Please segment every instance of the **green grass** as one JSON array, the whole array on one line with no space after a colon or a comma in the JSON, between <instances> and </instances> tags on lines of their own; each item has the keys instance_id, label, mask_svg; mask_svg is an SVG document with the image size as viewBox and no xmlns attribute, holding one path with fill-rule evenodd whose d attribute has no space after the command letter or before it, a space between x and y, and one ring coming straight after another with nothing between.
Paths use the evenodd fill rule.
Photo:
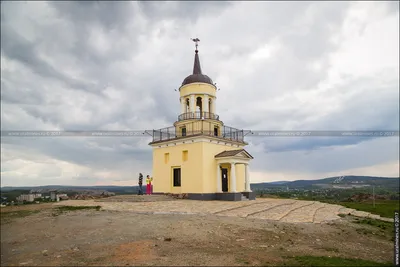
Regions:
<instances>
[{"instance_id":1,"label":"green grass","mask_svg":"<svg viewBox=\"0 0 400 267\"><path fill-rule=\"evenodd\" d=\"M343 206L361 211L369 212L373 214L379 215L383 217L389 218L393 218L394 216L394 212L395 210L399 210L400 208L399 202L395 200L380 200L375 202L375 207L373 207L373 205L372 201L364 202L339 202L338 204Z\"/></svg>"},{"instance_id":2,"label":"green grass","mask_svg":"<svg viewBox=\"0 0 400 267\"><path fill-rule=\"evenodd\" d=\"M249 265L250 263L248 260L240 258L236 259L237 262L245 265Z\"/></svg>"},{"instance_id":3,"label":"green grass","mask_svg":"<svg viewBox=\"0 0 400 267\"><path fill-rule=\"evenodd\" d=\"M384 264L372 261L363 260L359 259L355 259L335 257L317 256L296 256L290 260L289 265L296 266L392 266L392 263L386 263Z\"/></svg>"},{"instance_id":4,"label":"green grass","mask_svg":"<svg viewBox=\"0 0 400 267\"><path fill-rule=\"evenodd\" d=\"M65 212L75 211L86 210L94 210L99 211L101 208L101 206L63 206L56 208L52 215L55 216L57 216Z\"/></svg>"},{"instance_id":5,"label":"green grass","mask_svg":"<svg viewBox=\"0 0 400 267\"><path fill-rule=\"evenodd\" d=\"M389 222L372 219L366 219L368 218L362 219L357 218L352 222L358 224L368 225L375 228L375 230L373 230L365 228L360 228L356 230L359 233L366 234L364 235L370 234L386 236L392 241L394 241L394 228L393 223Z\"/></svg>"},{"instance_id":6,"label":"green grass","mask_svg":"<svg viewBox=\"0 0 400 267\"><path fill-rule=\"evenodd\" d=\"M62 206L57 208L59 209L57 210L64 211L72 211L85 210L89 210L94 209L98 211L101 209L101 206Z\"/></svg>"},{"instance_id":7,"label":"green grass","mask_svg":"<svg viewBox=\"0 0 400 267\"><path fill-rule=\"evenodd\" d=\"M323 247L322 249L326 250L324 251L339 253L339 249L330 247Z\"/></svg>"},{"instance_id":8,"label":"green grass","mask_svg":"<svg viewBox=\"0 0 400 267\"><path fill-rule=\"evenodd\" d=\"M30 210L22 210L18 211L0 212L0 223L3 224L9 223L13 220L17 218L21 218L29 216L40 212L40 210L34 210L28 211Z\"/></svg>"},{"instance_id":9,"label":"green grass","mask_svg":"<svg viewBox=\"0 0 400 267\"><path fill-rule=\"evenodd\" d=\"M365 224L377 227L383 230L389 229L393 229L393 223L389 222L372 219L366 219L368 218L362 219L357 219L357 218L352 222L360 224Z\"/></svg>"}]
</instances>

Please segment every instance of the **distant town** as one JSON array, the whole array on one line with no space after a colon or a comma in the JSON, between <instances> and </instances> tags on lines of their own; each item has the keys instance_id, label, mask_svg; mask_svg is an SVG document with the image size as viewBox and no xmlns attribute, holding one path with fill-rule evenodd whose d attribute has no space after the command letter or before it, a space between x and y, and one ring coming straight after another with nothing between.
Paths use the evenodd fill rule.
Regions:
<instances>
[{"instance_id":1,"label":"distant town","mask_svg":"<svg viewBox=\"0 0 400 267\"><path fill-rule=\"evenodd\" d=\"M74 190L66 189L62 191L58 190L46 189L35 189L31 190L27 193L18 194L20 191L24 192L27 190L14 190L6 192L2 190L1 201L1 206L7 206L29 204L37 204L47 202L57 202L66 200L71 199L75 199L80 200L101 198L105 197L114 196L115 193L102 190Z\"/></svg>"}]
</instances>

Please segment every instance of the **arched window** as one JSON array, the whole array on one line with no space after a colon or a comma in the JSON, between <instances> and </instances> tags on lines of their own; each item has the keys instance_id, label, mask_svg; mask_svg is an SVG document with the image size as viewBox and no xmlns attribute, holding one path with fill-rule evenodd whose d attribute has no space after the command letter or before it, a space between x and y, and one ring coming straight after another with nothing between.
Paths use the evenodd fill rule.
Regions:
<instances>
[{"instance_id":1,"label":"arched window","mask_svg":"<svg viewBox=\"0 0 400 267\"><path fill-rule=\"evenodd\" d=\"M201 118L202 116L202 99L201 97L197 97L196 100L196 116L197 118Z\"/></svg>"},{"instance_id":2,"label":"arched window","mask_svg":"<svg viewBox=\"0 0 400 267\"><path fill-rule=\"evenodd\" d=\"M190 112L190 102L188 97L186 100L186 107L185 111L186 113Z\"/></svg>"}]
</instances>

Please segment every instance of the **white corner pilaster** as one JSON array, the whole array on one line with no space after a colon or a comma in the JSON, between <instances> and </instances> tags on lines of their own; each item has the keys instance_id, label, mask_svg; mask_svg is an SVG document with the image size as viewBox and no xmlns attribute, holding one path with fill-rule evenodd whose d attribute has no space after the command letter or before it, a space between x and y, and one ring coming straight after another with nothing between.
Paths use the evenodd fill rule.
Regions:
<instances>
[{"instance_id":1,"label":"white corner pilaster","mask_svg":"<svg viewBox=\"0 0 400 267\"><path fill-rule=\"evenodd\" d=\"M184 97L182 97L180 98L181 108L181 114L186 113L186 102Z\"/></svg>"},{"instance_id":2,"label":"white corner pilaster","mask_svg":"<svg viewBox=\"0 0 400 267\"><path fill-rule=\"evenodd\" d=\"M222 180L221 173L220 164L217 164L217 193L222 193Z\"/></svg>"},{"instance_id":3,"label":"white corner pilaster","mask_svg":"<svg viewBox=\"0 0 400 267\"><path fill-rule=\"evenodd\" d=\"M245 192L252 192L250 186L249 168L249 164L247 164L249 163L245 164Z\"/></svg>"},{"instance_id":4,"label":"white corner pilaster","mask_svg":"<svg viewBox=\"0 0 400 267\"><path fill-rule=\"evenodd\" d=\"M203 106L203 112L208 112L206 113L210 112L209 109L209 97L206 93L203 98L203 102L202 100Z\"/></svg>"},{"instance_id":5,"label":"white corner pilaster","mask_svg":"<svg viewBox=\"0 0 400 267\"><path fill-rule=\"evenodd\" d=\"M190 95L190 112L194 112L193 113L196 111L195 102L195 97L194 95Z\"/></svg>"},{"instance_id":6,"label":"white corner pilaster","mask_svg":"<svg viewBox=\"0 0 400 267\"><path fill-rule=\"evenodd\" d=\"M216 114L216 97L214 97L213 96L211 105L212 111L210 111L214 114Z\"/></svg>"},{"instance_id":7,"label":"white corner pilaster","mask_svg":"<svg viewBox=\"0 0 400 267\"><path fill-rule=\"evenodd\" d=\"M236 184L236 164L235 162L231 162L231 166L230 181L230 192L235 192L237 191Z\"/></svg>"}]
</instances>

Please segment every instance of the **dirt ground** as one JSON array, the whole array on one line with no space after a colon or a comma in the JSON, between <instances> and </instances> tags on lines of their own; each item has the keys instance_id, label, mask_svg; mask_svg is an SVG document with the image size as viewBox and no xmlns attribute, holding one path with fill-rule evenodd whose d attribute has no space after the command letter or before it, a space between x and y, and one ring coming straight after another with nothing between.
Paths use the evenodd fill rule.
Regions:
<instances>
[{"instance_id":1,"label":"dirt ground","mask_svg":"<svg viewBox=\"0 0 400 267\"><path fill-rule=\"evenodd\" d=\"M62 212L57 211L58 205L69 205L74 202L20 206L1 208L2 223L1 228L1 266L99 266L145 265L152 266L166 265L184 266L205 265L212 266L254 266L283 265L289 257L304 255L339 257L368 260L385 263L393 259L393 243L388 235L373 228L366 232L359 232L369 226L352 223L353 218L348 216L325 223L290 223L284 220L279 221L245 216L218 216L212 213L186 214L171 213L163 214L149 214L139 213L133 209L123 210L119 209L111 210L112 205L125 202L135 202L135 198L117 198L94 202L88 201L78 202L101 205L109 204L108 209L73 210ZM193 202L184 200L175 200L169 201L163 197L141 197L135 205L164 205L177 205L181 202L190 207ZM221 204L209 202L194 202L202 206L207 205L215 208ZM251 205L250 201L245 204L225 203L220 205ZM296 204L299 209L313 204ZM288 218L287 211L282 218ZM22 212L24 216L17 216Z\"/></svg>"}]
</instances>

